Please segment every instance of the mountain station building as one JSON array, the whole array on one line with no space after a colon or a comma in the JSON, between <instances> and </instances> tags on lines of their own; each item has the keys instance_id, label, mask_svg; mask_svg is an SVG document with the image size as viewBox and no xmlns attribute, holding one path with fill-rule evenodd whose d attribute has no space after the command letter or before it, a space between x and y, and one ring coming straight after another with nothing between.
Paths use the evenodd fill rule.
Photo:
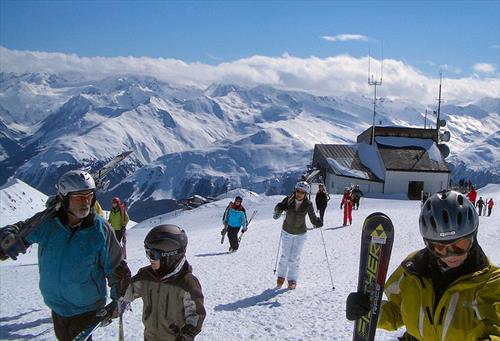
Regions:
<instances>
[{"instance_id":1,"label":"mountain station building","mask_svg":"<svg viewBox=\"0 0 500 341\"><path fill-rule=\"evenodd\" d=\"M409 199L420 199L422 191L432 193L448 188L451 172L445 159L448 153L446 145L439 144L438 132L434 129L427 129L387 126L376 126L373 130L371 126L357 137L357 143L352 145L334 144L316 144L314 149L312 165L316 169L317 177L322 179L329 193L343 193L344 188L357 184L364 193L407 194Z\"/></svg>"}]
</instances>

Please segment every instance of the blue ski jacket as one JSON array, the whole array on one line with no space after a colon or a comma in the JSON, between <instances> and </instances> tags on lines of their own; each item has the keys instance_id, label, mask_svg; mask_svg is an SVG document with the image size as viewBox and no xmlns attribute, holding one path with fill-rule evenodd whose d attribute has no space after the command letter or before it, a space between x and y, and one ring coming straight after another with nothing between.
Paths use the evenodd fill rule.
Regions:
<instances>
[{"instance_id":1,"label":"blue ski jacket","mask_svg":"<svg viewBox=\"0 0 500 341\"><path fill-rule=\"evenodd\" d=\"M107 296L106 276L111 286L115 280L113 270L118 267L122 259L121 249L111 228L99 215L92 215L90 220L86 218L88 224L84 223L73 231L62 223L60 216L49 219L41 224L25 238L28 243L38 243L38 262L40 277L39 286L46 305L58 315L66 317L74 316L99 309L105 305Z\"/></svg>"},{"instance_id":2,"label":"blue ski jacket","mask_svg":"<svg viewBox=\"0 0 500 341\"><path fill-rule=\"evenodd\" d=\"M226 225L230 228L241 228L239 227L245 228L247 223L246 212L242 205L236 206L231 202L226 209L223 217L223 221L224 225Z\"/></svg>"}]
</instances>

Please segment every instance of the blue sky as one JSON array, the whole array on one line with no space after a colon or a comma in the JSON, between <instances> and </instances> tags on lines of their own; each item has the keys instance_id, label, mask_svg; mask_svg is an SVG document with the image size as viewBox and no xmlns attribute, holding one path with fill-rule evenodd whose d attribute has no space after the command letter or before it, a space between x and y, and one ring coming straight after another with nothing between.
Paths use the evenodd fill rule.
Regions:
<instances>
[{"instance_id":1,"label":"blue sky","mask_svg":"<svg viewBox=\"0 0 500 341\"><path fill-rule=\"evenodd\" d=\"M302 58L313 56L322 58L344 54L356 57L366 56L370 47L375 58L380 56L380 41L384 41L384 57L402 61L430 75L436 75L444 65L448 77L464 77L474 72L473 66L478 63L490 65L497 71L500 55L500 1L405 1L267 2L232 2L228 1L170 2L95 1L91 2L47 1L2 1L0 3L0 44L8 49L71 53L83 56L139 56L175 58L188 62L218 64L256 55L280 56L285 53ZM359 35L358 40L331 41L343 34Z\"/></svg>"}]
</instances>

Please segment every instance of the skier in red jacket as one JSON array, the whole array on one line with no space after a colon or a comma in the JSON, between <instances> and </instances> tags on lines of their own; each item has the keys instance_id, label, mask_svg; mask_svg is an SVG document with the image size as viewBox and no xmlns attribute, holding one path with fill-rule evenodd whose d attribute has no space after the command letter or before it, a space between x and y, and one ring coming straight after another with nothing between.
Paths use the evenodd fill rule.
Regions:
<instances>
[{"instance_id":1,"label":"skier in red jacket","mask_svg":"<svg viewBox=\"0 0 500 341\"><path fill-rule=\"evenodd\" d=\"M344 208L344 211L343 226L347 226L347 220L349 220L349 225L352 225L352 216L353 200L354 202L353 197L349 188L347 186L344 190L344 194L341 202L340 209Z\"/></svg>"},{"instance_id":2,"label":"skier in red jacket","mask_svg":"<svg viewBox=\"0 0 500 341\"><path fill-rule=\"evenodd\" d=\"M472 186L472 188L470 192L466 195L467 197L475 207L476 204L477 192L474 186Z\"/></svg>"}]
</instances>

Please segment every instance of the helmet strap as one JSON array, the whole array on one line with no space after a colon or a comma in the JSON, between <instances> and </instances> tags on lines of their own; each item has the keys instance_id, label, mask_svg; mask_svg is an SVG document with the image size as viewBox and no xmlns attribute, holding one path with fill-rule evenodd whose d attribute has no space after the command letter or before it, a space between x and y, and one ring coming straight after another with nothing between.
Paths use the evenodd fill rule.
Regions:
<instances>
[{"instance_id":1,"label":"helmet strap","mask_svg":"<svg viewBox=\"0 0 500 341\"><path fill-rule=\"evenodd\" d=\"M160 280L164 280L173 277L180 272L184 265L186 261L186 257L184 255L183 257L178 263L176 267L169 273L162 277L161 278Z\"/></svg>"}]
</instances>

